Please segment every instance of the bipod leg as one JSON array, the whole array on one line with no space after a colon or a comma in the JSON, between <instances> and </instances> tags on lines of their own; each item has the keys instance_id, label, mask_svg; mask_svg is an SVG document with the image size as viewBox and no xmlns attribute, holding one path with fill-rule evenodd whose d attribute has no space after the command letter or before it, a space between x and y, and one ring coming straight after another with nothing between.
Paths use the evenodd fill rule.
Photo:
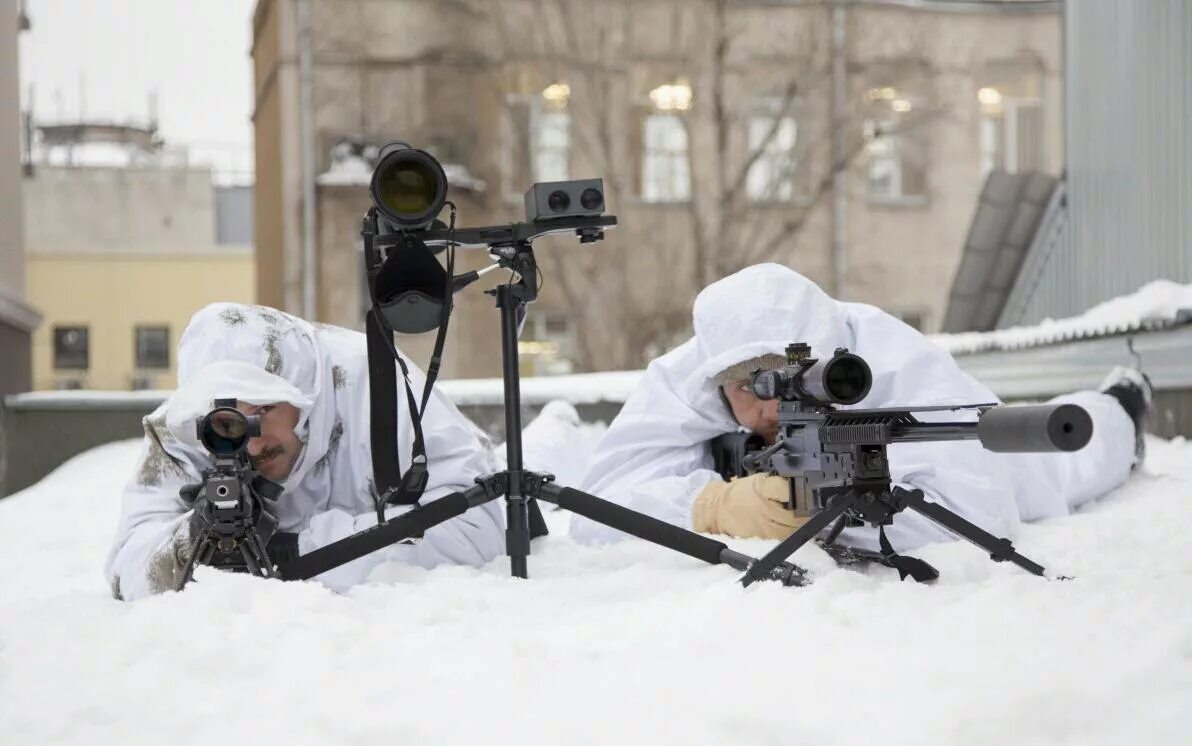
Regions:
<instances>
[{"instance_id":1,"label":"bipod leg","mask_svg":"<svg viewBox=\"0 0 1192 746\"><path fill-rule=\"evenodd\" d=\"M205 552L208 547L210 542L209 537L202 536L192 540L190 556L184 568L181 576L176 586L175 590L180 591L193 579L193 573L197 558L201 552Z\"/></svg>"},{"instance_id":2,"label":"bipod leg","mask_svg":"<svg viewBox=\"0 0 1192 746\"><path fill-rule=\"evenodd\" d=\"M260 569L258 573L261 577L270 578L275 577L275 569L270 558L266 547L258 534L253 531L248 536L249 547Z\"/></svg>"},{"instance_id":3,"label":"bipod leg","mask_svg":"<svg viewBox=\"0 0 1192 746\"><path fill-rule=\"evenodd\" d=\"M800 547L844 514L859 498L858 494L852 491L838 497L827 507L814 515L802 526L748 568L740 581L745 588L757 580L766 579L777 565L784 561Z\"/></svg>"},{"instance_id":4,"label":"bipod leg","mask_svg":"<svg viewBox=\"0 0 1192 746\"><path fill-rule=\"evenodd\" d=\"M545 482L540 485L539 499L625 533L711 564L725 564L742 571L756 565L757 560L729 548L724 543L578 490ZM806 571L791 563L777 562L769 572L768 578L792 586L806 585Z\"/></svg>"},{"instance_id":5,"label":"bipod leg","mask_svg":"<svg viewBox=\"0 0 1192 746\"><path fill-rule=\"evenodd\" d=\"M907 490L896 488L895 493L902 504L941 525L951 532L988 552L995 562L1008 561L1033 574L1045 577L1045 569L1017 552L1009 539L996 537L939 504L927 500L921 490Z\"/></svg>"}]
</instances>

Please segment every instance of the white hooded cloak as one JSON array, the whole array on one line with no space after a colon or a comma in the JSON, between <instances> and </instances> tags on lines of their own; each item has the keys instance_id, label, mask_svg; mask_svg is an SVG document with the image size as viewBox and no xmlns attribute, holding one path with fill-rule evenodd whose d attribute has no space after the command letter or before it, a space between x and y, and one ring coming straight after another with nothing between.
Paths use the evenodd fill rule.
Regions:
<instances>
[{"instance_id":1,"label":"white hooded cloak","mask_svg":"<svg viewBox=\"0 0 1192 746\"><path fill-rule=\"evenodd\" d=\"M821 360L842 346L866 360L873 372L873 387L865 399L852 408L997 403L994 393L958 368L951 356L914 329L871 305L835 301L809 280L784 266L766 263L746 269L710 285L698 295L693 310L694 337L653 362L599 444L582 485L584 491L689 529L693 500L710 481L720 479L714 471L709 442L716 436L741 429L711 379L731 366L767 354L782 354L790 342L806 342ZM1012 536L1021 521L1060 515L1126 481L1133 457L1134 431L1132 422L1115 398L1090 390L1054 399L1083 405L1095 421L1092 441L1077 453L999 454L983 449L976 441L898 444L887 447L893 485L921 489L927 497L998 536ZM956 537L911 510L899 514L886 533L896 551L907 551L928 543ZM584 542L612 541L625 536L577 515L572 522L572 535ZM845 530L841 543L878 550L877 531L869 526ZM973 413L947 411L918 414L920 420L957 420L976 417Z\"/></svg>"},{"instance_id":2,"label":"white hooded cloak","mask_svg":"<svg viewBox=\"0 0 1192 746\"><path fill-rule=\"evenodd\" d=\"M198 312L184 331L178 347L179 389L144 421L145 437L139 468L125 488L121 518L105 570L115 596L129 600L173 588L190 543L188 507L179 497L179 487L197 482L212 460L196 438L195 421L211 409L215 398L234 398L254 405L288 401L301 411L295 434L305 444L286 480L279 502L279 531L299 533L299 553L306 554L376 523L371 457L367 352L363 333L311 323L266 307L215 303ZM339 591L364 580L377 564L394 560L429 568L440 563L483 564L503 551L504 517L495 500L429 530L421 542L392 546L322 574L318 580ZM487 437L436 390L431 396L422 421L430 477L421 504L472 486L475 477L499 469ZM409 468L414 435L403 391L397 399L401 469ZM420 398L424 376L407 358L412 388ZM385 513L390 517L409 510L411 506L392 506Z\"/></svg>"}]
</instances>

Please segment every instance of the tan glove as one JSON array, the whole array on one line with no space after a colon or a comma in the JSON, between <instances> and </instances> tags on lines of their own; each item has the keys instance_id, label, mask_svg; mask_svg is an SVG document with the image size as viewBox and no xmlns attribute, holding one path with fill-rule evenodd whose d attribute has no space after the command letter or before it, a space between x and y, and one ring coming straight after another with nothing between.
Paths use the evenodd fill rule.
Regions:
<instances>
[{"instance_id":1,"label":"tan glove","mask_svg":"<svg viewBox=\"0 0 1192 746\"><path fill-rule=\"evenodd\" d=\"M787 504L789 497L789 481L785 478L764 474L756 474L726 482L715 480L708 484L697 496L693 504L692 523L694 531L704 533L725 534L740 538L784 539L807 521L807 517L796 517Z\"/></svg>"}]
</instances>

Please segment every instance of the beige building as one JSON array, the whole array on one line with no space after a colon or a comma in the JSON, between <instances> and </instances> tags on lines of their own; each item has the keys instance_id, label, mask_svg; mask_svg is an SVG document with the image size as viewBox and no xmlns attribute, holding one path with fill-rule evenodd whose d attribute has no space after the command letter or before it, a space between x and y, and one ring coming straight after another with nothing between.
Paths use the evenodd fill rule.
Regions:
<instances>
[{"instance_id":1,"label":"beige building","mask_svg":"<svg viewBox=\"0 0 1192 746\"><path fill-rule=\"evenodd\" d=\"M17 0L0 0L0 126L0 396L29 390L31 383L31 334L40 321L39 315L27 301L21 187L20 125L18 59L18 34L27 27L27 19L19 13Z\"/></svg>"},{"instance_id":2,"label":"beige building","mask_svg":"<svg viewBox=\"0 0 1192 746\"><path fill-rule=\"evenodd\" d=\"M254 22L258 297L265 303L301 312L305 292L313 292L318 319L359 327L362 312L359 220L368 206L366 160L377 144L399 137L431 151L460 176L452 193L464 226L519 220L522 193L531 182L597 176L605 179L609 207L621 223L602 243L584 245L553 237L536 244L546 284L522 334L525 372L634 368L689 334L690 303L701 286L750 263L778 260L808 275L842 299L875 303L927 331L937 330L984 175L990 169L1058 171L1062 161L1059 3L884 0L830 3L705 0L580 1L468 0L444 4L415 0L258 0ZM462 377L498 375L497 316L488 297L470 289L459 298L443 375ZM429 339L399 340L418 360L425 360ZM468 268L485 262L476 252L463 252ZM304 224L314 222L313 246L304 245ZM304 275L304 252L313 253L315 272Z\"/></svg>"},{"instance_id":3,"label":"beige building","mask_svg":"<svg viewBox=\"0 0 1192 746\"><path fill-rule=\"evenodd\" d=\"M214 301L252 302L255 297L255 267L250 240L251 198L250 189L213 187L209 169L151 165L136 167L51 166L38 164L23 185L27 243L28 295L46 317L33 339L33 382L36 389L81 388L116 390L175 387L176 381L176 344L191 314Z\"/></svg>"}]
</instances>

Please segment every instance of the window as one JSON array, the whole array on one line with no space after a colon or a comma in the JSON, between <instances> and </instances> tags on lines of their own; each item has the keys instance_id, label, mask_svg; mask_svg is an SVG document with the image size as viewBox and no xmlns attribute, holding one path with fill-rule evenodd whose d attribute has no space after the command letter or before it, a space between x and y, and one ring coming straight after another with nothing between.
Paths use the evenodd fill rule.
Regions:
<instances>
[{"instance_id":1,"label":"window","mask_svg":"<svg viewBox=\"0 0 1192 746\"><path fill-rule=\"evenodd\" d=\"M135 369L168 369L170 365L169 344L169 332L167 326L136 326L135 331Z\"/></svg>"},{"instance_id":2,"label":"window","mask_svg":"<svg viewBox=\"0 0 1192 746\"><path fill-rule=\"evenodd\" d=\"M559 375L572 373L574 366L573 359L576 341L574 320L566 315L555 313L529 313L526 318L519 340L518 347L521 358L521 373L528 375Z\"/></svg>"},{"instance_id":3,"label":"window","mask_svg":"<svg viewBox=\"0 0 1192 746\"><path fill-rule=\"evenodd\" d=\"M88 328L84 326L62 327L55 326L53 330L53 340L54 368L61 370L85 370L89 368L89 341Z\"/></svg>"},{"instance_id":4,"label":"window","mask_svg":"<svg viewBox=\"0 0 1192 746\"><path fill-rule=\"evenodd\" d=\"M926 195L926 144L921 124L915 125L905 114L913 108L911 101L895 100L902 111L895 109L870 118L865 123L866 154L868 159L868 193L870 198L879 201L922 201Z\"/></svg>"},{"instance_id":5,"label":"window","mask_svg":"<svg viewBox=\"0 0 1192 746\"><path fill-rule=\"evenodd\" d=\"M795 195L796 148L798 131L795 117L783 113L783 101L779 99L766 99L760 104L758 112L750 118L748 133L748 154L752 156L760 150L760 154L750 167L746 177L746 190L750 199L756 201L790 201Z\"/></svg>"},{"instance_id":6,"label":"window","mask_svg":"<svg viewBox=\"0 0 1192 746\"><path fill-rule=\"evenodd\" d=\"M571 120L567 105L568 90L564 84L554 84L545 89L542 94L533 96L515 95L508 96L503 124L503 146L502 191L508 200L520 199L533 182L563 181L570 178Z\"/></svg>"},{"instance_id":7,"label":"window","mask_svg":"<svg viewBox=\"0 0 1192 746\"><path fill-rule=\"evenodd\" d=\"M652 113L647 115L643 123L642 199L649 202L684 202L690 198L690 178L688 154L688 138L685 126L679 115L671 113Z\"/></svg>"},{"instance_id":8,"label":"window","mask_svg":"<svg viewBox=\"0 0 1192 746\"><path fill-rule=\"evenodd\" d=\"M1010 97L997 87L985 87L978 90L978 100L981 106L980 132L981 171L983 176L996 168L1011 173L1041 170L1045 168L1043 148L1043 115L1042 102L1034 98Z\"/></svg>"}]
</instances>

